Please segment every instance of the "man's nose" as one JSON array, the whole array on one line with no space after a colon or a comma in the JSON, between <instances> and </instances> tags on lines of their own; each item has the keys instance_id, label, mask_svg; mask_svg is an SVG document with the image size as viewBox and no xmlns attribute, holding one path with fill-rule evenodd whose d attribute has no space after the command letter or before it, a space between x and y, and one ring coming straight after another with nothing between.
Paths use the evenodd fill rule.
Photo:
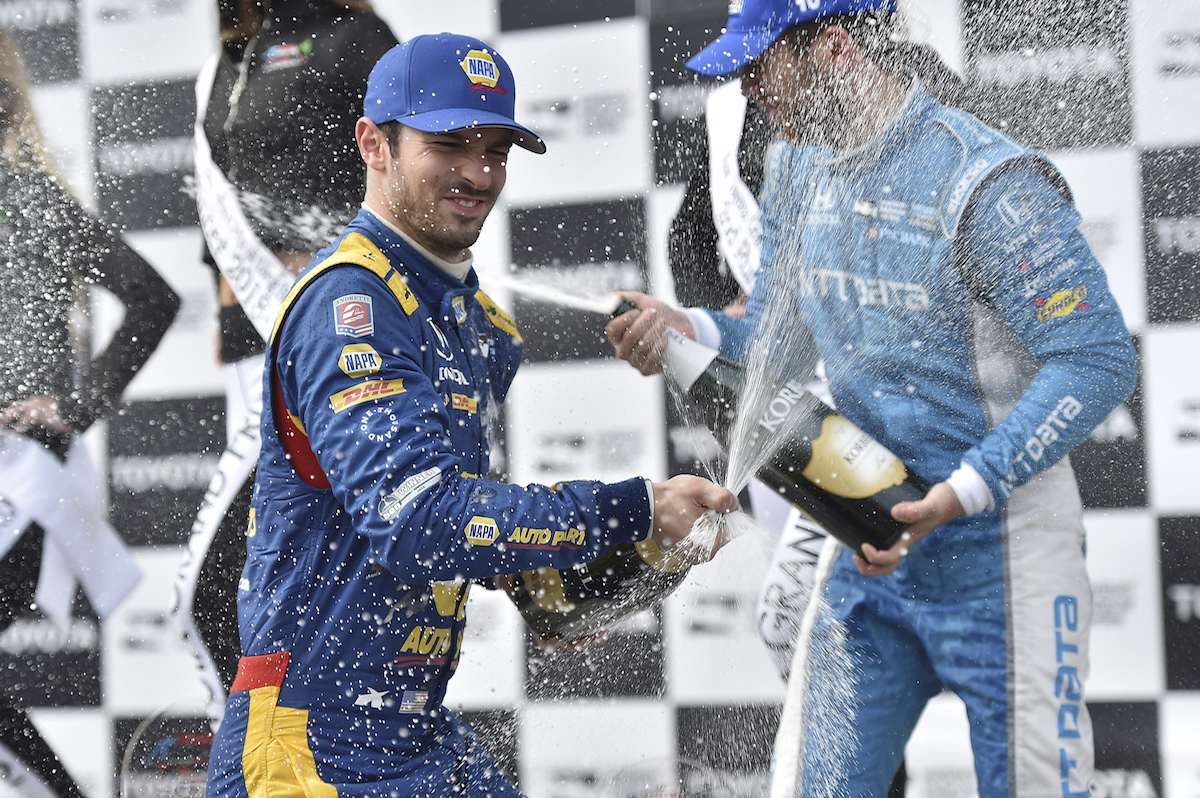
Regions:
<instances>
[{"instance_id":1,"label":"man's nose","mask_svg":"<svg viewBox=\"0 0 1200 798\"><path fill-rule=\"evenodd\" d=\"M477 189L483 190L489 187L494 178L493 171L490 166L486 155L470 155L459 168L459 175Z\"/></svg>"}]
</instances>

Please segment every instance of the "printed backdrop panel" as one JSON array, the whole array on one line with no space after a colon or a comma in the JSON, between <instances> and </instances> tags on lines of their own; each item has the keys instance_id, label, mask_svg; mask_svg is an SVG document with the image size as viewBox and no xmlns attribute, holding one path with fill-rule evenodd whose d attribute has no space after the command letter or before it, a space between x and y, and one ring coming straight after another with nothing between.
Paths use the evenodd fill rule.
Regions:
<instances>
[{"instance_id":1,"label":"printed backdrop panel","mask_svg":"<svg viewBox=\"0 0 1200 798\"><path fill-rule=\"evenodd\" d=\"M766 530L758 529L745 534L728 544L718 552L712 563L691 569L687 579L665 604L668 678L673 699L684 705L704 705L713 703L748 704L782 702L784 685L758 636L757 615L758 596L769 559L770 542Z\"/></svg>"},{"instance_id":2,"label":"printed backdrop panel","mask_svg":"<svg viewBox=\"0 0 1200 798\"><path fill-rule=\"evenodd\" d=\"M546 140L548 152L510 173L505 191L509 202L522 205L586 201L600 198L640 194L650 186L649 105L646 78L649 26L638 18L616 18L612 20L505 33L498 46L514 72L519 88L516 103L516 116Z\"/></svg>"},{"instance_id":3,"label":"printed backdrop panel","mask_svg":"<svg viewBox=\"0 0 1200 798\"><path fill-rule=\"evenodd\" d=\"M981 118L1036 148L1119 146L1131 143L1132 135L1127 8L1126 1L1099 3L1088 0L1063 0L1049 5L1035 0L963 0L962 15L966 57L966 74L978 98Z\"/></svg>"},{"instance_id":4,"label":"printed backdrop panel","mask_svg":"<svg viewBox=\"0 0 1200 798\"><path fill-rule=\"evenodd\" d=\"M82 56L84 71L91 82L119 84L138 80L155 79L166 76L192 79L216 48L217 24L216 5L208 0L81 0Z\"/></svg>"},{"instance_id":5,"label":"printed backdrop panel","mask_svg":"<svg viewBox=\"0 0 1200 798\"><path fill-rule=\"evenodd\" d=\"M1146 333L1143 343L1143 366L1145 377L1148 462L1148 484L1151 506L1161 511L1175 512L1200 510L1200 497L1195 490L1195 475L1200 472L1200 328L1193 325L1180 325L1170 327L1152 328Z\"/></svg>"},{"instance_id":6,"label":"printed backdrop panel","mask_svg":"<svg viewBox=\"0 0 1200 798\"><path fill-rule=\"evenodd\" d=\"M1164 663L1158 557L1158 536L1153 517L1145 511L1124 510L1086 513L1085 518L1087 537L1087 566L1094 597L1094 615L1090 647L1091 674L1087 686L1088 700L1154 699L1165 690Z\"/></svg>"},{"instance_id":7,"label":"printed backdrop panel","mask_svg":"<svg viewBox=\"0 0 1200 798\"><path fill-rule=\"evenodd\" d=\"M1135 95L1134 114L1136 139L1139 145L1151 147L1171 146L1196 142L1200 128L1200 107L1195 100L1200 94L1200 6L1191 0L1129 0L1133 51L1133 83Z\"/></svg>"},{"instance_id":8,"label":"printed backdrop panel","mask_svg":"<svg viewBox=\"0 0 1200 798\"><path fill-rule=\"evenodd\" d=\"M1200 147L1182 147L1142 151L1140 156L1144 246L1146 269L1146 302L1149 322L1158 324L1200 320L1200 287L1197 283L1197 269L1200 264L1200 194L1197 190L1197 181L1200 174Z\"/></svg>"},{"instance_id":9,"label":"printed backdrop panel","mask_svg":"<svg viewBox=\"0 0 1200 798\"><path fill-rule=\"evenodd\" d=\"M189 226L198 224L194 201L185 190L185 178L192 172L192 138L195 115L194 77L97 87L92 91L92 110L95 147L94 158L99 209L105 219L120 226L136 229Z\"/></svg>"},{"instance_id":10,"label":"printed backdrop panel","mask_svg":"<svg viewBox=\"0 0 1200 798\"><path fill-rule=\"evenodd\" d=\"M1159 530L1161 549L1161 580L1164 639L1166 651L1166 680L1168 690L1200 690L1200 516L1177 516L1159 518Z\"/></svg>"},{"instance_id":11,"label":"printed backdrop panel","mask_svg":"<svg viewBox=\"0 0 1200 798\"><path fill-rule=\"evenodd\" d=\"M194 657L181 639L172 613L176 598L175 589L176 573L185 553L184 547L163 546L135 550L135 559L144 576L136 589L103 625L102 636L105 654L103 664L104 706L117 714L151 714L175 703L203 708L208 694L199 679Z\"/></svg>"},{"instance_id":12,"label":"printed backdrop panel","mask_svg":"<svg viewBox=\"0 0 1200 798\"><path fill-rule=\"evenodd\" d=\"M508 435L511 479L520 484L535 482L543 485L566 479L594 479L617 481L640 474L658 480L665 475L661 380L644 377L621 361L581 361L555 364L528 364L520 370L510 392Z\"/></svg>"},{"instance_id":13,"label":"printed backdrop panel","mask_svg":"<svg viewBox=\"0 0 1200 798\"><path fill-rule=\"evenodd\" d=\"M1164 777L1164 795L1168 798L1187 798L1200 794L1200 717L1200 693L1183 694L1174 692L1160 700L1162 769Z\"/></svg>"},{"instance_id":14,"label":"printed backdrop panel","mask_svg":"<svg viewBox=\"0 0 1200 798\"><path fill-rule=\"evenodd\" d=\"M668 795L677 772L675 729L675 717L662 701L624 700L532 704L523 711L520 738L522 789L529 795L544 798L583 798L587 796L610 798L647 795Z\"/></svg>"},{"instance_id":15,"label":"printed backdrop panel","mask_svg":"<svg viewBox=\"0 0 1200 798\"><path fill-rule=\"evenodd\" d=\"M178 545L187 541L197 509L214 472L225 441L223 410L224 397L127 403L115 414L110 425L110 457L109 482L111 494L110 515L113 525L131 545Z\"/></svg>"}]
</instances>

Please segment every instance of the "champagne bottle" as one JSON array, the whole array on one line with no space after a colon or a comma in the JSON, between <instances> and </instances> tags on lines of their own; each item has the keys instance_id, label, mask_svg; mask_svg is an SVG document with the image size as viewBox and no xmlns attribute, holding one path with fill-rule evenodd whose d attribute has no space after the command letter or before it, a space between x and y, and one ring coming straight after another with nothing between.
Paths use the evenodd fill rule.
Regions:
<instances>
[{"instance_id":1,"label":"champagne bottle","mask_svg":"<svg viewBox=\"0 0 1200 798\"><path fill-rule=\"evenodd\" d=\"M652 539L639 542L619 544L610 548L594 561L562 570L546 567L516 575L507 590L527 624L542 638L561 638L567 642L574 642L598 633L658 603L682 583L690 567L686 562L664 553Z\"/></svg>"},{"instance_id":2,"label":"champagne bottle","mask_svg":"<svg viewBox=\"0 0 1200 798\"><path fill-rule=\"evenodd\" d=\"M826 529L829 533L861 555L863 542L883 551L893 546L906 527L890 515L893 504L922 499L929 489L928 483L907 468L895 454L808 391L801 380L784 381L769 376L770 386L762 386L761 396L769 397L751 430L750 450L772 445L771 435L787 434L755 476ZM667 371L695 402L704 420L724 448L729 451L729 438L746 385L747 375L745 366L685 337L671 329L664 360Z\"/></svg>"},{"instance_id":3,"label":"champagne bottle","mask_svg":"<svg viewBox=\"0 0 1200 798\"><path fill-rule=\"evenodd\" d=\"M591 636L611 627L635 614L658 604L681 584L689 569L689 563L664 553L652 539L634 543L618 544L605 551L594 561L562 570L547 567L516 575L506 589L528 625L542 638L560 638L569 643ZM615 308L608 307L614 317L637 307L624 299L618 305L614 299Z\"/></svg>"}]
</instances>

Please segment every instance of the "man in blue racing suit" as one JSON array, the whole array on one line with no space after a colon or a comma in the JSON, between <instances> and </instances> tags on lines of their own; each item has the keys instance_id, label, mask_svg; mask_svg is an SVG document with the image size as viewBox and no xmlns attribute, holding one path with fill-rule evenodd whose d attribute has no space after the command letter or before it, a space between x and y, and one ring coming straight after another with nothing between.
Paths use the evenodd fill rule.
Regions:
<instances>
[{"instance_id":1,"label":"man in blue racing suit","mask_svg":"<svg viewBox=\"0 0 1200 798\"><path fill-rule=\"evenodd\" d=\"M903 539L887 552L864 546L865 559L844 550L826 587L818 631L840 624L848 638L858 741L836 776L853 796L883 796L926 701L944 689L956 691L967 707L980 796L1087 796L1093 761L1091 727L1083 697L1092 606L1083 553L1082 506L1066 454L1132 392L1137 358L1104 274L1077 228L1080 220L1063 180L1047 160L957 109L941 104L889 56L896 34L894 0L747 0L732 5L727 31L688 64L706 75L742 71L742 91L766 109L782 138L769 150L763 196L762 263L744 322L713 313L675 310L642 295L628 295L643 309L610 322L608 333L619 355L647 374L658 370L667 325L738 358L763 358L804 369L821 356L838 409L934 486L922 501L895 505L893 516L909 525ZM801 766L804 796L816 794L830 730L813 709Z\"/></svg>"},{"instance_id":2,"label":"man in blue racing suit","mask_svg":"<svg viewBox=\"0 0 1200 798\"><path fill-rule=\"evenodd\" d=\"M443 34L417 37L387 52L371 73L356 137L367 171L364 208L335 241L315 256L286 299L270 342L264 383L263 444L247 534L248 559L240 580L238 609L243 654L213 749L207 784L208 796L516 796L516 789L441 700L460 655L469 582L543 567L568 568L615 544L651 537L665 547L683 538L704 509L733 510L737 497L705 480L687 477L654 484L640 478L614 484L582 481L521 487L488 480L488 429L517 369L522 347L514 322L479 289L469 250L503 186L510 146L545 152L542 140L513 120L515 86L508 66L494 50L474 38ZM527 528L546 532L528 542Z\"/></svg>"}]
</instances>

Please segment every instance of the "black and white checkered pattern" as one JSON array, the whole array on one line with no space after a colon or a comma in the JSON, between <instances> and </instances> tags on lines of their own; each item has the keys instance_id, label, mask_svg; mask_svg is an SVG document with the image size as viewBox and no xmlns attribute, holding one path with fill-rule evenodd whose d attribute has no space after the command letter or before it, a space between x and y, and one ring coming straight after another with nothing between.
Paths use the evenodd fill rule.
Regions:
<instances>
[{"instance_id":1,"label":"black and white checkered pattern","mask_svg":"<svg viewBox=\"0 0 1200 798\"><path fill-rule=\"evenodd\" d=\"M1143 356L1138 392L1072 455L1087 504L1088 558L1096 599L1089 695L1097 738L1096 796L1200 795L1200 326L1200 6L1192 0L1006 0L910 0L911 25L987 98L987 119L1045 150L1066 176L1083 217L1083 231L1103 264ZM222 382L211 357L215 310L211 273L199 261L200 239L188 190L193 77L215 46L216 13L210 0L0 0L0 23L14 30L27 51L39 119L64 177L156 266L184 300L183 312L128 396L129 407L88 439L109 477L111 518L135 550L147 578L116 615L102 626L84 612L66 636L37 621L17 623L0 640L0 683L37 707L34 718L91 796L117 795L113 774L138 721L169 705L183 719L151 728L185 748L202 732L202 688L169 619L173 573L223 440ZM665 260L666 227L679 201L707 85L684 74L682 59L713 38L727 11L718 0L460 0L448 5L381 0L376 6L400 37L449 29L494 41L518 75L518 116L546 137L548 155L513 154L505 196L474 251L483 279L506 268L550 270L600 288L643 287L671 296ZM716 772L737 795L761 795L782 687L754 631L753 607L767 544L747 537L726 548L713 564L697 569L660 611L639 617L589 654L542 654L527 642L520 619L504 598L478 589L461 667L449 701L474 723L530 795L562 798L642 794L679 769L694 787ZM525 327L530 357L511 393L503 466L514 481L666 474L695 455L672 429L663 385L605 357L601 318L558 312L493 291ZM964 714L958 700L944 695L932 703L908 749L909 796L966 796L974 791ZM100 328L111 321L110 305L100 296L95 317Z\"/></svg>"}]
</instances>

